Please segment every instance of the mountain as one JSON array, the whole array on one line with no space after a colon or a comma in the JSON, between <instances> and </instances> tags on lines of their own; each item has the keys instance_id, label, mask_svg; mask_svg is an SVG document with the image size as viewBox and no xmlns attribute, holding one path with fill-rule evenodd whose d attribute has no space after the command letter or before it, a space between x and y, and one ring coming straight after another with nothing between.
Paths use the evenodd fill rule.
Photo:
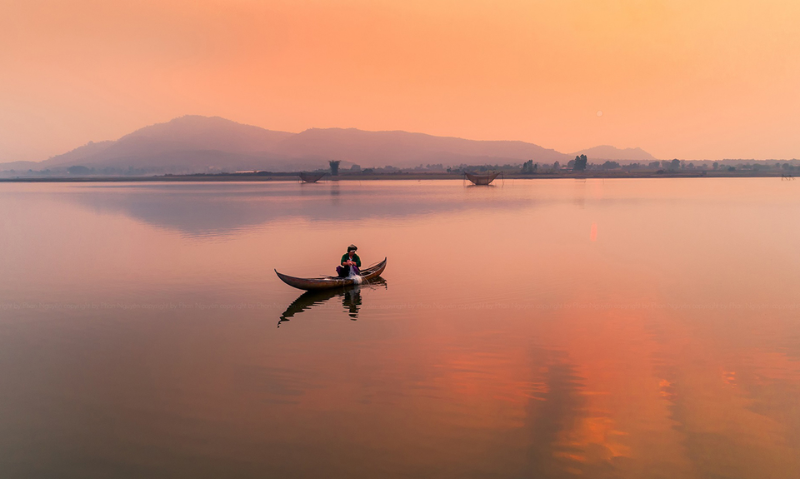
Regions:
<instances>
[{"instance_id":1,"label":"mountain","mask_svg":"<svg viewBox=\"0 0 800 479\"><path fill-rule=\"evenodd\" d=\"M346 161L366 166L380 166L413 167L422 164L477 164L516 163L530 159L541 162L565 161L570 158L565 154L533 144L519 141L479 141L448 137L440 137L419 133L411 133L403 131L385 131L373 132L354 129L318 129L314 128L295 135L281 142L275 151L287 157Z\"/></svg>"},{"instance_id":2,"label":"mountain","mask_svg":"<svg viewBox=\"0 0 800 479\"><path fill-rule=\"evenodd\" d=\"M655 157L640 148L628 148L622 149L607 145L603 145L579 151L572 154L573 157L578 155L585 154L591 163L592 161L596 162L600 160L609 160L616 161L620 160L627 161L656 161Z\"/></svg>"},{"instance_id":3,"label":"mountain","mask_svg":"<svg viewBox=\"0 0 800 479\"><path fill-rule=\"evenodd\" d=\"M28 166L24 169L51 170L58 174L71 166L86 166L100 173L115 174L127 172L144 173L189 173L194 172L252 170L291 171L327 168L328 160L341 160L343 165L358 164L364 167L411 167L430 164L456 165L463 164L518 164L530 159L538 163L566 162L574 156L521 141L479 141L399 131L369 131L335 128L324 129L314 128L298 133L275 131L242 124L218 117L186 116L137 130L115 141L92 142L68 152ZM652 159L651 155L637 148L624 150L603 146L584 151L591 159ZM0 164L0 171L13 168Z\"/></svg>"},{"instance_id":4,"label":"mountain","mask_svg":"<svg viewBox=\"0 0 800 479\"><path fill-rule=\"evenodd\" d=\"M91 158L101 153L115 143L113 141L91 142L61 155L51 158L39 163L46 168L50 168L62 166L70 166L78 162L86 161L87 158Z\"/></svg>"},{"instance_id":5,"label":"mountain","mask_svg":"<svg viewBox=\"0 0 800 479\"><path fill-rule=\"evenodd\" d=\"M238 123L218 117L184 116L171 121L142 128L115 141L88 144L66 153L41 162L43 167L67 166L76 165L99 168L105 167L199 171L212 167L218 168L247 166L253 167L271 157L270 150L294 133L272 131L257 127Z\"/></svg>"}]
</instances>

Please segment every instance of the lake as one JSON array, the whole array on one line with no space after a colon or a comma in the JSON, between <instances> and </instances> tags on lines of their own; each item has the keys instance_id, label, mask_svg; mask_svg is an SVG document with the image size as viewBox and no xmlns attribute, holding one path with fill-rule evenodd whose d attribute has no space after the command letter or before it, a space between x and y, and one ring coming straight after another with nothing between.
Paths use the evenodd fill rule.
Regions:
<instances>
[{"instance_id":1,"label":"lake","mask_svg":"<svg viewBox=\"0 0 800 479\"><path fill-rule=\"evenodd\" d=\"M489 187L466 186L462 181L373 181L355 182L0 184L0 477L72 477L513 478L787 478L800 476L800 184L775 178L698 179L506 180ZM351 242L366 265L389 258L382 282L310 297L282 283L272 269L295 276L330 275Z\"/></svg>"}]
</instances>

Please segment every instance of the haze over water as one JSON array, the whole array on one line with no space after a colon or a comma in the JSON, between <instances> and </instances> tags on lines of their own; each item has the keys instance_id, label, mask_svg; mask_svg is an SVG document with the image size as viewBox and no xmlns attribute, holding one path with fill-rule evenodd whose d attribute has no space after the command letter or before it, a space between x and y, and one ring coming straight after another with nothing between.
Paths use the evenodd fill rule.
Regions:
<instances>
[{"instance_id":1,"label":"haze over water","mask_svg":"<svg viewBox=\"0 0 800 479\"><path fill-rule=\"evenodd\" d=\"M1 184L0 195L0 477L395 477L784 478L800 476L800 272L800 183L775 179L699 179L507 180L492 187L468 187L459 181L202 184ZM296 276L331 274L348 244L355 243L366 266L389 257L383 283L311 299L279 281L272 269Z\"/></svg>"}]
</instances>

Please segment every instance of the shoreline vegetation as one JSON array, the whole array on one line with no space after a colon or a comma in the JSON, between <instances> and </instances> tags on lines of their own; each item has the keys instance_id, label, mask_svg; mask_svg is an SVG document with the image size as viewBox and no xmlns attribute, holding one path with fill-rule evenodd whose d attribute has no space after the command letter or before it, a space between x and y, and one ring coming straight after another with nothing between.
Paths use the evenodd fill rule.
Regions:
<instances>
[{"instance_id":1,"label":"shoreline vegetation","mask_svg":"<svg viewBox=\"0 0 800 479\"><path fill-rule=\"evenodd\" d=\"M725 160L718 162L703 161L695 163L677 159L654 161L648 163L608 161L601 163L590 163L586 155L580 155L563 166L557 161L553 163L534 163L533 159L520 164L469 165L463 164L456 167L447 167L441 164L420 165L413 168L398 168L390 166L363 169L354 163L350 168L341 168L341 160L328 161L330 167L307 171L276 172L251 170L234 172L217 170L198 173L157 173L131 169L127 172L99 170L83 166L72 166L63 171L28 172L23 174L0 177L0 182L166 182L299 181L314 178L324 182L338 181L389 180L419 180L466 179L466 173L481 175L497 173L500 180L530 179L655 178L722 178L771 177L793 180L795 175L800 173L800 160L794 159L787 161L767 160L763 161Z\"/></svg>"},{"instance_id":2,"label":"shoreline vegetation","mask_svg":"<svg viewBox=\"0 0 800 479\"><path fill-rule=\"evenodd\" d=\"M204 173L180 175L140 176L71 176L0 178L0 182L5 183L116 182L249 182L300 181L299 172L258 172L246 173ZM570 171L529 174L507 172L503 171L496 181L526 179L600 179L667 178L742 178L765 177L794 180L794 173L771 169L769 170L755 170L715 171L711 170L687 171L644 171L640 172L622 171ZM326 175L318 182L401 180L460 180L465 179L463 172L397 172L395 173L369 173L357 174L341 173L336 176Z\"/></svg>"}]
</instances>

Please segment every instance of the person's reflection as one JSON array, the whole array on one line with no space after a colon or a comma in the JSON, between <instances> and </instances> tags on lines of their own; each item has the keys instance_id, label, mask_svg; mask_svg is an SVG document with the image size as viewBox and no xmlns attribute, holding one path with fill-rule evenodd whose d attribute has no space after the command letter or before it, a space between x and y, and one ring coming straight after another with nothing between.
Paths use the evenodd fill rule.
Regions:
<instances>
[{"instance_id":1,"label":"person's reflection","mask_svg":"<svg viewBox=\"0 0 800 479\"><path fill-rule=\"evenodd\" d=\"M368 284L352 286L344 289L339 288L305 292L289 305L279 319L278 324L278 328L283 323L288 321L293 317L317 305L324 303L336 296L342 296L342 304L344 309L352 320L357 320L362 300L361 292L363 287L372 288L378 286L389 287L383 278L378 277L371 280Z\"/></svg>"},{"instance_id":2,"label":"person's reflection","mask_svg":"<svg viewBox=\"0 0 800 479\"><path fill-rule=\"evenodd\" d=\"M360 285L353 288L345 292L343 296L343 304L344 308L348 309L351 320L357 320L358 313L360 304L362 304L361 291Z\"/></svg>"},{"instance_id":3,"label":"person's reflection","mask_svg":"<svg viewBox=\"0 0 800 479\"><path fill-rule=\"evenodd\" d=\"M338 181L332 181L330 188L331 204L336 205L340 204L341 200L340 195L340 186Z\"/></svg>"},{"instance_id":4,"label":"person's reflection","mask_svg":"<svg viewBox=\"0 0 800 479\"><path fill-rule=\"evenodd\" d=\"M585 208L586 196L586 178L575 178L574 188L573 193L573 204L581 208Z\"/></svg>"}]
</instances>

